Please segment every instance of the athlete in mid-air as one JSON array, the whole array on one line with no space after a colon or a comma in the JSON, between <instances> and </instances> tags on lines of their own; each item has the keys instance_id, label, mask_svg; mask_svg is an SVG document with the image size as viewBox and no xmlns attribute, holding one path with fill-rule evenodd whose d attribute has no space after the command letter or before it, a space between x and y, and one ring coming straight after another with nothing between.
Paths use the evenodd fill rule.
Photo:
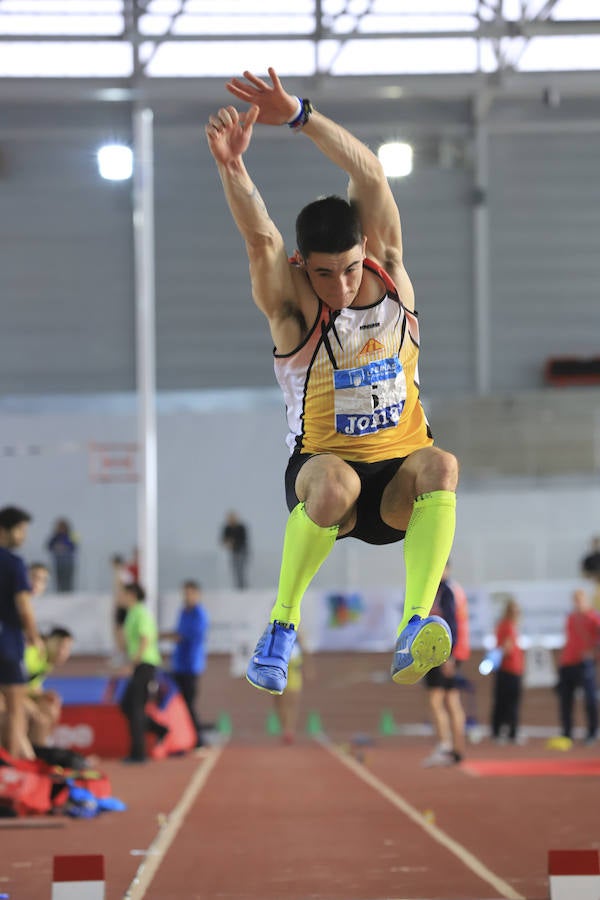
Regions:
<instances>
[{"instance_id":1,"label":"athlete in mid-air","mask_svg":"<svg viewBox=\"0 0 600 900\"><path fill-rule=\"evenodd\" d=\"M450 656L451 636L444 619L429 614L453 542L458 465L454 455L435 447L419 397L419 335L412 284L404 266L400 215L380 162L368 147L305 100L287 93L272 67L267 81L247 71L227 83L227 90L250 107L244 113L229 105L211 115L205 130L232 215L247 247L253 299L268 320L274 344L275 373L286 401L290 457L285 478L289 517L285 532L277 597L268 624L248 665L247 678L254 686L278 695L286 688L288 663L296 637L302 596L337 540L351 536L375 545L404 540L406 579L403 616L399 625L392 668L394 682L411 684ZM284 242L246 168L243 160L256 122L300 132L349 176L348 199L330 195L303 207L296 220L297 249L290 260Z\"/></svg>"}]
</instances>

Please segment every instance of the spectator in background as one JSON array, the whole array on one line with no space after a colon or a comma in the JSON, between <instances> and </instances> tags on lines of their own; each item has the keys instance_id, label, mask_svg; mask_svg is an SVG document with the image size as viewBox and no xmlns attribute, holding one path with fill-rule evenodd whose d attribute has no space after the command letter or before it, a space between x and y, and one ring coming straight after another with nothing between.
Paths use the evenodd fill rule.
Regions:
<instances>
[{"instance_id":1,"label":"spectator in background","mask_svg":"<svg viewBox=\"0 0 600 900\"><path fill-rule=\"evenodd\" d=\"M121 709L128 722L131 742L129 756L123 761L129 763L143 763L146 759L145 733L149 732L155 734L159 741L166 737L168 729L147 715L145 709L156 674L157 668L162 662L158 646L158 630L154 617L144 604L145 592L139 583L133 582L124 586L122 592L122 600L127 609L123 630L127 656L132 670L121 703Z\"/></svg>"},{"instance_id":2,"label":"spectator in background","mask_svg":"<svg viewBox=\"0 0 600 900\"><path fill-rule=\"evenodd\" d=\"M174 631L160 633L160 639L176 641L171 661L172 676L184 699L196 730L197 738L196 746L203 746L202 726L197 711L197 706L201 677L206 667L206 647L209 628L209 616L202 602L202 590L199 582L189 579L182 584L183 598L183 605Z\"/></svg>"},{"instance_id":3,"label":"spectator in background","mask_svg":"<svg viewBox=\"0 0 600 900\"><path fill-rule=\"evenodd\" d=\"M111 557L112 577L113 607L113 633L116 652L111 661L111 665L118 666L123 664L125 657L125 644L123 632L123 627L128 608L122 598L123 587L132 583L139 583L139 572L138 549L134 546L131 558L127 561L122 555L116 554Z\"/></svg>"},{"instance_id":4,"label":"spectator in background","mask_svg":"<svg viewBox=\"0 0 600 900\"><path fill-rule=\"evenodd\" d=\"M221 533L221 542L228 550L230 554L233 576L234 586L239 589L245 589L247 585L247 567L249 552L248 528L238 517L235 511L229 511Z\"/></svg>"},{"instance_id":5,"label":"spectator in background","mask_svg":"<svg viewBox=\"0 0 600 900\"><path fill-rule=\"evenodd\" d=\"M592 539L591 552L582 559L581 566L582 574L591 580L594 586L593 588L592 605L596 610L600 612L600 536L597 536Z\"/></svg>"},{"instance_id":6,"label":"spectator in background","mask_svg":"<svg viewBox=\"0 0 600 900\"><path fill-rule=\"evenodd\" d=\"M596 740L598 727L598 718L596 688L596 657L600 648L600 614L592 608L588 596L584 590L578 589L572 594L573 610L568 616L566 623L566 640L559 657L559 677L558 688L562 734L564 738L572 740L573 712L575 693L580 687L583 693L587 728L586 742L592 743Z\"/></svg>"},{"instance_id":7,"label":"spectator in background","mask_svg":"<svg viewBox=\"0 0 600 900\"><path fill-rule=\"evenodd\" d=\"M78 546L78 539L68 520L63 517L56 521L51 535L46 545L53 562L53 570L56 589L58 593L70 592L74 589L76 561Z\"/></svg>"},{"instance_id":8,"label":"spectator in background","mask_svg":"<svg viewBox=\"0 0 600 900\"><path fill-rule=\"evenodd\" d=\"M452 646L450 658L440 666L431 669L424 675L424 683L428 693L429 706L438 743L432 754L423 761L425 767L454 765L462 761L466 750L465 731L466 718L460 691L462 680L459 674L460 664L470 656L467 598L463 588L454 580L449 579L450 561L445 566L432 609L431 614L441 617L447 624L451 632Z\"/></svg>"},{"instance_id":9,"label":"spectator in background","mask_svg":"<svg viewBox=\"0 0 600 900\"><path fill-rule=\"evenodd\" d=\"M113 603L112 618L112 623L115 648L115 653L111 661L111 666L122 666L126 660L126 651L123 627L128 610L123 594L124 587L138 581L132 577L131 569L122 556L116 554L111 558Z\"/></svg>"},{"instance_id":10,"label":"spectator in background","mask_svg":"<svg viewBox=\"0 0 600 900\"><path fill-rule=\"evenodd\" d=\"M72 633L64 627L55 626L43 637L40 645L29 645L25 651L25 665L27 677L27 698L26 707L29 720L28 735L33 747L46 745L60 719L62 704L62 699L56 691L44 689L44 680L54 668L62 666L70 657L74 641Z\"/></svg>"},{"instance_id":11,"label":"spectator in background","mask_svg":"<svg viewBox=\"0 0 600 900\"><path fill-rule=\"evenodd\" d=\"M499 666L495 673L491 722L491 735L494 740L499 741L503 740L502 730L505 726L508 731L508 741L517 742L517 736L525 659L524 653L519 644L519 631L520 609L514 597L509 597L506 602L503 613L496 626L496 646L503 653Z\"/></svg>"},{"instance_id":12,"label":"spectator in background","mask_svg":"<svg viewBox=\"0 0 600 900\"><path fill-rule=\"evenodd\" d=\"M596 581L600 581L600 536L596 536L592 539L590 552L581 560L581 568L582 574Z\"/></svg>"},{"instance_id":13,"label":"spectator in background","mask_svg":"<svg viewBox=\"0 0 600 900\"><path fill-rule=\"evenodd\" d=\"M28 574L32 597L35 598L44 594L48 586L50 574L48 566L42 562L34 562L29 564L28 569Z\"/></svg>"},{"instance_id":14,"label":"spectator in background","mask_svg":"<svg viewBox=\"0 0 600 900\"><path fill-rule=\"evenodd\" d=\"M2 745L14 757L34 758L34 754L26 735L26 675L24 665L25 643L39 647L41 643L31 602L31 588L24 562L15 552L25 541L31 516L23 510L9 505L0 510L0 693L3 699L4 721Z\"/></svg>"}]
</instances>

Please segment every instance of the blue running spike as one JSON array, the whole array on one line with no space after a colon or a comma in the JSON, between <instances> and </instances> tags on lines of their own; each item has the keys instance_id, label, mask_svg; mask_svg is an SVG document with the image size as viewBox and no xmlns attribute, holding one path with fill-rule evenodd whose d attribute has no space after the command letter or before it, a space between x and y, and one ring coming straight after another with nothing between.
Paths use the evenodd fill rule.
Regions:
<instances>
[{"instance_id":1,"label":"blue running spike","mask_svg":"<svg viewBox=\"0 0 600 900\"><path fill-rule=\"evenodd\" d=\"M391 672L393 682L400 684L413 684L423 677L430 669L442 665L450 656L452 645L451 632L446 622L440 616L430 616L422 619L418 616L413 616L397 638Z\"/></svg>"},{"instance_id":2,"label":"blue running spike","mask_svg":"<svg viewBox=\"0 0 600 900\"><path fill-rule=\"evenodd\" d=\"M248 681L257 688L273 694L282 694L287 684L287 678L288 664L296 638L297 632L293 624L284 624L276 621L269 624L258 641L253 655L248 665L246 676Z\"/></svg>"}]
</instances>

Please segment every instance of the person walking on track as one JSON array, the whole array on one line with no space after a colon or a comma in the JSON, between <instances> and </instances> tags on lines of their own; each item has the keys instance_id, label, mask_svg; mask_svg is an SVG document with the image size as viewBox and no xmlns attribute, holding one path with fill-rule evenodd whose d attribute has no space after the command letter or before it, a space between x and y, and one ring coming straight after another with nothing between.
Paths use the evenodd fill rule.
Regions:
<instances>
[{"instance_id":1,"label":"person walking on track","mask_svg":"<svg viewBox=\"0 0 600 900\"><path fill-rule=\"evenodd\" d=\"M275 372L287 407L289 460L285 480L289 515L285 531L277 596L268 624L248 664L247 679L256 687L278 695L285 689L288 663L297 634L302 596L338 539L351 536L374 545L404 540L406 579L403 614L398 629L391 671L395 683L411 684L450 656L451 634L443 619L429 614L453 542L458 468L456 457L436 447L419 398L419 331L412 284L404 265L400 214L380 162L368 147L310 103L287 92L272 67L267 81L249 72L226 83L230 93L250 106L245 113L226 105L210 116L205 131L232 216L246 244L254 302L267 318L273 340ZM307 138L349 177L348 199L331 195L305 205L296 219L297 249L289 259L282 238L245 166L244 154L250 144L255 123L290 127L295 140Z\"/></svg>"}]
</instances>

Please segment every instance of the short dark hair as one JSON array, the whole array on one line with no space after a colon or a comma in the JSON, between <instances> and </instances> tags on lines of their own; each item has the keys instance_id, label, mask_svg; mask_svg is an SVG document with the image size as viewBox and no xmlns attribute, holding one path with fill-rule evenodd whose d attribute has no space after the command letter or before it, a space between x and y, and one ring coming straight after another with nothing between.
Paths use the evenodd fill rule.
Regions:
<instances>
[{"instance_id":1,"label":"short dark hair","mask_svg":"<svg viewBox=\"0 0 600 900\"><path fill-rule=\"evenodd\" d=\"M9 530L23 523L32 521L31 515L22 509L15 506L8 506L0 509L0 529Z\"/></svg>"},{"instance_id":2,"label":"short dark hair","mask_svg":"<svg viewBox=\"0 0 600 900\"><path fill-rule=\"evenodd\" d=\"M302 257L306 260L311 252L332 253L342 253L361 243L364 236L356 205L335 194L314 201L303 208L296 219L296 237L297 247Z\"/></svg>"},{"instance_id":3,"label":"short dark hair","mask_svg":"<svg viewBox=\"0 0 600 900\"><path fill-rule=\"evenodd\" d=\"M49 567L45 562L35 561L29 564L28 567L29 570L44 570L49 573Z\"/></svg>"},{"instance_id":4,"label":"short dark hair","mask_svg":"<svg viewBox=\"0 0 600 900\"><path fill-rule=\"evenodd\" d=\"M186 588L198 590L201 590L202 588L201 584L197 581L193 579L188 579L183 582L182 586L184 589Z\"/></svg>"},{"instance_id":5,"label":"short dark hair","mask_svg":"<svg viewBox=\"0 0 600 900\"><path fill-rule=\"evenodd\" d=\"M146 597L146 593L143 587L137 582L132 582L124 585L123 586L122 590L128 593L135 595L138 602L144 601Z\"/></svg>"},{"instance_id":6,"label":"short dark hair","mask_svg":"<svg viewBox=\"0 0 600 900\"><path fill-rule=\"evenodd\" d=\"M73 639L73 635L71 631L64 627L60 626L54 626L51 630L46 636L49 640L51 638L66 639Z\"/></svg>"}]
</instances>

